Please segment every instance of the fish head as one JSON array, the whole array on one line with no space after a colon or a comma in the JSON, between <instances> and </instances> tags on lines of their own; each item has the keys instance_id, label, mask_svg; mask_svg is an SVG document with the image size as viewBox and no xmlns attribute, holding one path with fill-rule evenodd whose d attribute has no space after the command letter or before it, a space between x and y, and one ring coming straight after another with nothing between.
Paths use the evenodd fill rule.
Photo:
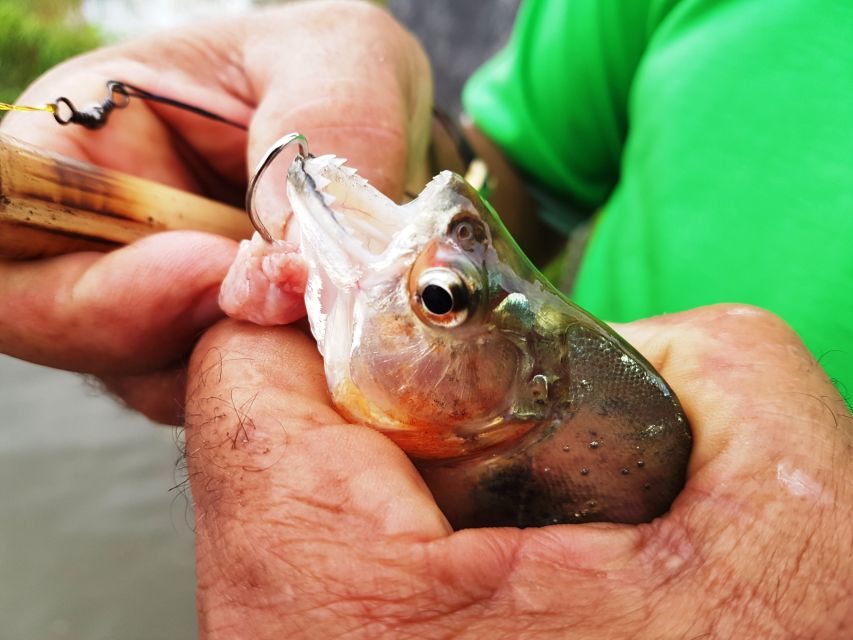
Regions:
<instances>
[{"instance_id":1,"label":"fish head","mask_svg":"<svg viewBox=\"0 0 853 640\"><path fill-rule=\"evenodd\" d=\"M646 522L666 511L683 485L691 446L690 429L677 398L653 367L612 329L565 298L527 260L487 202L458 175L445 171L434 178L414 200L400 206L370 186L340 159L330 156L297 158L288 175L288 196L301 233L301 251L309 272L305 301L311 327L324 360L331 399L344 418L382 430L412 458L452 526L526 526L585 521Z\"/></svg>"},{"instance_id":2,"label":"fish head","mask_svg":"<svg viewBox=\"0 0 853 640\"><path fill-rule=\"evenodd\" d=\"M545 290L535 278L496 215L464 179L446 170L434 178L413 201L400 206L373 188L337 157L297 158L288 175L288 195L301 232L301 251L310 268L305 300L310 323L324 360L329 387L336 406L350 419L380 428L414 457L454 457L481 448L529 428L529 422L507 419L515 412L527 362L524 345L501 325L515 322L530 309L496 311L511 293Z\"/></svg>"}]
</instances>

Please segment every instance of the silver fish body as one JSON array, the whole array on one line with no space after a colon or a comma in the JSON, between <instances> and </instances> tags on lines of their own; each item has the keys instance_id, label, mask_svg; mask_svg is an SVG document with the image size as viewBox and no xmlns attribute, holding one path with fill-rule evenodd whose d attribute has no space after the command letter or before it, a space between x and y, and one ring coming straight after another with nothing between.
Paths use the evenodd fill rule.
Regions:
<instances>
[{"instance_id":1,"label":"silver fish body","mask_svg":"<svg viewBox=\"0 0 853 640\"><path fill-rule=\"evenodd\" d=\"M344 417L380 430L402 447L415 462L449 521L456 528L476 526L528 526L591 521L646 522L666 511L683 485L691 446L690 429L676 396L648 362L611 329L566 299L527 260L490 206L457 174L441 172L414 201L400 206L379 193L338 158L297 157L288 173L288 195L301 231L301 250L310 270L305 300L311 326L324 360L331 397Z\"/></svg>"}]
</instances>

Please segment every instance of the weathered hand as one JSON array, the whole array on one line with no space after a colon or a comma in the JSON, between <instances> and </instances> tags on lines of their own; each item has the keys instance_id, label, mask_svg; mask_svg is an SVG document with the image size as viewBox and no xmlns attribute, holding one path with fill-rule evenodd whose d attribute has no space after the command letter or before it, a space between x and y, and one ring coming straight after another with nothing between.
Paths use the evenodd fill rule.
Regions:
<instances>
[{"instance_id":1,"label":"weathered hand","mask_svg":"<svg viewBox=\"0 0 853 640\"><path fill-rule=\"evenodd\" d=\"M95 132L76 127L60 127L42 114L10 114L2 123L2 132L70 156L227 201L242 202L248 170L275 139L295 129L309 136L312 151L346 156L371 181L391 195L400 195L407 179L418 179L428 138L431 85L428 63L416 42L383 11L363 2L310 2L257 12L246 16L147 37L79 57L50 71L25 92L20 102L40 105L65 95L80 107L103 98L107 79L121 80L193 104L250 125L249 134L161 104L136 103L113 115L107 127ZM0 262L0 352L50 366L96 374L129 405L162 422L179 423L184 394L184 360L199 334L221 317L216 300L219 285L237 249L233 242L209 235L183 232L157 235L107 255L84 253L24 264Z\"/></svg>"},{"instance_id":2,"label":"weathered hand","mask_svg":"<svg viewBox=\"0 0 853 640\"><path fill-rule=\"evenodd\" d=\"M844 638L853 633L853 421L829 380L789 328L773 316L752 308L720 306L624 325L619 329L659 368L681 397L696 434L688 484L668 514L647 525L565 525L534 529L488 529L451 532L410 462L390 441L367 427L346 425L329 404L321 363L312 340L295 328L261 329L232 322L219 324L204 336L191 361L188 403L187 450L197 529L198 601L203 638L459 637L688 638Z\"/></svg>"}]
</instances>

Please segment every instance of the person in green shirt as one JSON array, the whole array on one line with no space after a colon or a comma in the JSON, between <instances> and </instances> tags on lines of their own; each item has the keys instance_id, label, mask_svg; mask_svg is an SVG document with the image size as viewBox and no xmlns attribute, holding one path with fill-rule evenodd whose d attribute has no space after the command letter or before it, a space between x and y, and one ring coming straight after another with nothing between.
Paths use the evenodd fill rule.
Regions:
<instances>
[{"instance_id":1,"label":"person in green shirt","mask_svg":"<svg viewBox=\"0 0 853 640\"><path fill-rule=\"evenodd\" d=\"M541 217L558 233L569 234L592 215L590 239L570 292L576 302L600 317L621 322L721 302L751 303L776 313L794 328L845 396L853 387L853 130L850 123L853 94L853 4L836 0L727 1L711 0L527 0L522 4L509 45L471 78L463 94L464 107L480 129L500 146L539 196Z\"/></svg>"},{"instance_id":2,"label":"person in green shirt","mask_svg":"<svg viewBox=\"0 0 853 640\"><path fill-rule=\"evenodd\" d=\"M220 320L214 294L237 247L225 238L180 231L155 235L104 256L84 252L25 264L0 262L0 351L43 364L96 374L130 406L167 423L185 417L186 454L195 518L199 624L203 638L516 638L847 637L852 626L853 419L835 389L796 335L772 314L741 306L711 306L618 326L618 330L660 370L681 398L695 437L686 486L668 513L648 524L478 529L453 533L412 463L391 442L364 425L347 424L330 403L315 343L298 327L259 327ZM601 210L573 295L605 318L634 317L753 293L751 301L778 307L796 327L796 304L816 307L814 317L843 320L844 290L845 170L844 67L842 31L853 19L842 1L801 3L752 1L659 3L568 1L525 4L511 47L472 81L464 101L484 132L500 144L535 187L547 221L569 232L572 216ZM22 98L35 105L64 94L97 99L107 77L194 99L198 105L249 125L249 133L225 131L164 106L127 107L119 126L92 132L45 127L21 115L3 120L1 130L49 148L197 192L245 184L246 170L283 131L303 131L317 153L336 153L393 197L425 178L431 102L428 62L419 46L386 13L365 2L303 2L127 43L70 62L39 79ZM527 247L536 248L544 239L505 163L492 153L500 182L499 209ZM841 334L811 348L844 350ZM475 130L475 145L488 154L493 144ZM832 314L821 307L835 294Z\"/></svg>"}]
</instances>

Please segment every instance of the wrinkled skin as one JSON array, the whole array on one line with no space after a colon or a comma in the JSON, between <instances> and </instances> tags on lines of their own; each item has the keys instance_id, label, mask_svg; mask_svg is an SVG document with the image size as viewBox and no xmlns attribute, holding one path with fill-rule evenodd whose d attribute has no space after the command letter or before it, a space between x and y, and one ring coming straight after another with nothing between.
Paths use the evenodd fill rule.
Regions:
<instances>
[{"instance_id":1,"label":"wrinkled skin","mask_svg":"<svg viewBox=\"0 0 853 640\"><path fill-rule=\"evenodd\" d=\"M220 325L206 335L195 353L190 369L188 452L197 526L199 603L202 638L525 638L734 638L847 638L853 633L853 483L853 421L829 380L790 329L775 317L753 308L720 306L620 326L619 330L661 371L681 398L696 435L686 487L669 513L647 525L571 525L529 529L483 529L452 532L411 463L394 444L370 428L346 424L329 404L322 364L312 340L294 328L263 330L232 323Z\"/></svg>"}]
</instances>

